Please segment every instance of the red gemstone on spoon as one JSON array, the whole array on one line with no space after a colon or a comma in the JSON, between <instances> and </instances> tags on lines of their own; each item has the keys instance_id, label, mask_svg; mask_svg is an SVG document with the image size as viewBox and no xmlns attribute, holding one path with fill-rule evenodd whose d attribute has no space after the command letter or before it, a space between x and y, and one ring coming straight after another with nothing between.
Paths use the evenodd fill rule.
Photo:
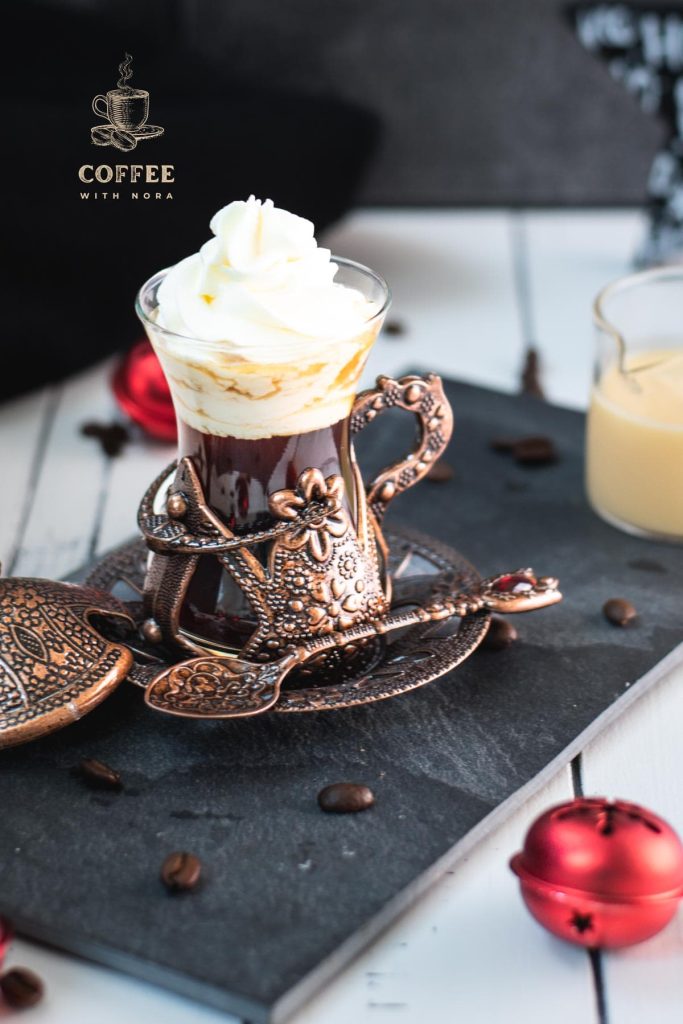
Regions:
<instances>
[{"instance_id":1,"label":"red gemstone on spoon","mask_svg":"<svg viewBox=\"0 0 683 1024\"><path fill-rule=\"evenodd\" d=\"M495 585L495 589L502 593L512 593L519 594L527 592L533 589L537 581L533 576L520 574L508 574L499 578Z\"/></svg>"}]
</instances>

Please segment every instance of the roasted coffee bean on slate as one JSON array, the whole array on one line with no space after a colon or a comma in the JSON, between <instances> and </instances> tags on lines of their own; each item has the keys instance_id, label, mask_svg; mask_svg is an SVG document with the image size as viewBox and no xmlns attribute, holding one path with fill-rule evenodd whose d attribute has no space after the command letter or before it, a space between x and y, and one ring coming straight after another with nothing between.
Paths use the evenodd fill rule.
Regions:
<instances>
[{"instance_id":1,"label":"roasted coffee bean on slate","mask_svg":"<svg viewBox=\"0 0 683 1024\"><path fill-rule=\"evenodd\" d=\"M512 455L516 462L523 465L547 465L557 461L557 452L552 440L546 437L539 436L519 439L512 447Z\"/></svg>"},{"instance_id":2,"label":"roasted coffee bean on slate","mask_svg":"<svg viewBox=\"0 0 683 1024\"><path fill-rule=\"evenodd\" d=\"M384 331L387 335L394 336L399 336L404 334L406 330L405 325L400 321L395 319L386 322L384 326Z\"/></svg>"},{"instance_id":3,"label":"roasted coffee bean on slate","mask_svg":"<svg viewBox=\"0 0 683 1024\"><path fill-rule=\"evenodd\" d=\"M352 813L366 810L374 804L374 795L371 789L365 785L354 783L337 783L326 786L318 793L318 804L323 811L334 813Z\"/></svg>"},{"instance_id":4,"label":"roasted coffee bean on slate","mask_svg":"<svg viewBox=\"0 0 683 1024\"><path fill-rule=\"evenodd\" d=\"M630 601L620 598L612 598L605 602L603 606L603 613L606 619L614 625L625 626L637 616L637 612L634 606Z\"/></svg>"},{"instance_id":5,"label":"roasted coffee bean on slate","mask_svg":"<svg viewBox=\"0 0 683 1024\"><path fill-rule=\"evenodd\" d=\"M116 771L104 763L94 758L82 760L79 767L79 772L86 783L94 788L117 790L122 786L120 774Z\"/></svg>"},{"instance_id":6,"label":"roasted coffee bean on slate","mask_svg":"<svg viewBox=\"0 0 683 1024\"><path fill-rule=\"evenodd\" d=\"M170 892L181 892L193 889L197 886L201 873L201 863L198 857L191 853L180 851L176 851L167 856L162 865L161 872L161 880Z\"/></svg>"},{"instance_id":7,"label":"roasted coffee bean on slate","mask_svg":"<svg viewBox=\"0 0 683 1024\"><path fill-rule=\"evenodd\" d=\"M558 455L555 445L550 438L541 435L515 438L499 436L491 439L490 446L494 451L504 454L511 454L518 463L524 465L545 465L557 461Z\"/></svg>"},{"instance_id":8,"label":"roasted coffee bean on slate","mask_svg":"<svg viewBox=\"0 0 683 1024\"><path fill-rule=\"evenodd\" d=\"M6 1004L14 1009L25 1009L35 1006L42 999L44 992L44 986L42 980L33 972L25 968L17 967L8 971L0 977L0 990Z\"/></svg>"},{"instance_id":9,"label":"roasted coffee bean on slate","mask_svg":"<svg viewBox=\"0 0 683 1024\"><path fill-rule=\"evenodd\" d=\"M539 398L545 398L540 378L540 362L537 350L533 347L529 347L526 352L520 380L520 393Z\"/></svg>"},{"instance_id":10,"label":"roasted coffee bean on slate","mask_svg":"<svg viewBox=\"0 0 683 1024\"><path fill-rule=\"evenodd\" d=\"M487 649L494 651L500 651L512 645L518 638L517 630L510 620L504 617L494 615L482 645Z\"/></svg>"},{"instance_id":11,"label":"roasted coffee bean on slate","mask_svg":"<svg viewBox=\"0 0 683 1024\"><path fill-rule=\"evenodd\" d=\"M515 445L519 440L516 438L498 436L491 439L490 446L494 451L501 453L511 453L513 450Z\"/></svg>"},{"instance_id":12,"label":"roasted coffee bean on slate","mask_svg":"<svg viewBox=\"0 0 683 1024\"><path fill-rule=\"evenodd\" d=\"M436 483L447 482L453 479L454 475L453 467L447 462L441 459L433 464L426 474L426 479Z\"/></svg>"}]
</instances>

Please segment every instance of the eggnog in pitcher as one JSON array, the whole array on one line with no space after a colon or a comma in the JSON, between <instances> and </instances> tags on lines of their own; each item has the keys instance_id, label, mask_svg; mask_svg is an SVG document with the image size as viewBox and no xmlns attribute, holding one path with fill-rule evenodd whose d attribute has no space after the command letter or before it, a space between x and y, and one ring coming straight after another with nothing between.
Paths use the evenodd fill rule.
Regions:
<instances>
[{"instance_id":1,"label":"eggnog in pitcher","mask_svg":"<svg viewBox=\"0 0 683 1024\"><path fill-rule=\"evenodd\" d=\"M683 540L683 347L665 348L653 344L645 350L626 352L621 366L618 359L604 367L592 392L587 429L587 486L590 502L599 514L618 525L632 530L673 540Z\"/></svg>"}]
</instances>

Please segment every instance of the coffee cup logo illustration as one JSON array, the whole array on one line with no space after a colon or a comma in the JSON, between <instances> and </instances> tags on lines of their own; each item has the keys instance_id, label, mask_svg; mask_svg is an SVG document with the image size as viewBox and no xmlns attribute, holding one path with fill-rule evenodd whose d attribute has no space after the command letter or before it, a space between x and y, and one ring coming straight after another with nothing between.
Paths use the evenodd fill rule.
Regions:
<instances>
[{"instance_id":1,"label":"coffee cup logo illustration","mask_svg":"<svg viewBox=\"0 0 683 1024\"><path fill-rule=\"evenodd\" d=\"M91 139L94 144L100 146L111 146L125 152L133 151L140 141L161 136L165 132L161 126L148 124L149 110L149 94L147 90L133 88L128 83L132 76L132 56L126 52L124 61L119 65L119 78L116 88L110 90L105 94L99 94L92 100L92 110L108 123L91 127Z\"/></svg>"}]
</instances>

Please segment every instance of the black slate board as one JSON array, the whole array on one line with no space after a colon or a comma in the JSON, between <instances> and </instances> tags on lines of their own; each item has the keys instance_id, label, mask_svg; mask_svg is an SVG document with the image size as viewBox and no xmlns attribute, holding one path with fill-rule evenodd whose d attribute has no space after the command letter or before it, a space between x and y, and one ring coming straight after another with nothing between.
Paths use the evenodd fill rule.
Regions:
<instances>
[{"instance_id":1,"label":"black slate board","mask_svg":"<svg viewBox=\"0 0 683 1024\"><path fill-rule=\"evenodd\" d=\"M457 473L449 484L424 483L396 502L395 516L461 549L485 573L529 564L560 577L566 598L561 606L518 620L522 641L503 653L478 652L465 665L438 682L397 699L358 709L227 723L193 723L153 714L144 708L139 690L126 685L86 719L46 740L1 755L0 909L16 921L24 933L103 962L257 1021L280 1020L407 903L438 859L461 854L467 841L494 823L482 821L571 747L577 737L683 638L680 607L683 549L631 538L602 523L586 508L582 478L583 416L539 402L454 383L448 385L457 427L448 456ZM552 434L562 454L558 465L522 469L488 447L492 435ZM323 784L345 779L366 781L377 793L376 807L360 816L324 816L314 798ZM159 864L171 849L193 849L207 865L201 890L179 898L167 896L158 880ZM126 784L122 794L92 793L69 771L84 756L95 756L120 769ZM385 417L361 441L370 464L388 463L407 423ZM622 630L605 623L600 610L605 598L626 595L643 611L634 627Z\"/></svg>"}]
</instances>

